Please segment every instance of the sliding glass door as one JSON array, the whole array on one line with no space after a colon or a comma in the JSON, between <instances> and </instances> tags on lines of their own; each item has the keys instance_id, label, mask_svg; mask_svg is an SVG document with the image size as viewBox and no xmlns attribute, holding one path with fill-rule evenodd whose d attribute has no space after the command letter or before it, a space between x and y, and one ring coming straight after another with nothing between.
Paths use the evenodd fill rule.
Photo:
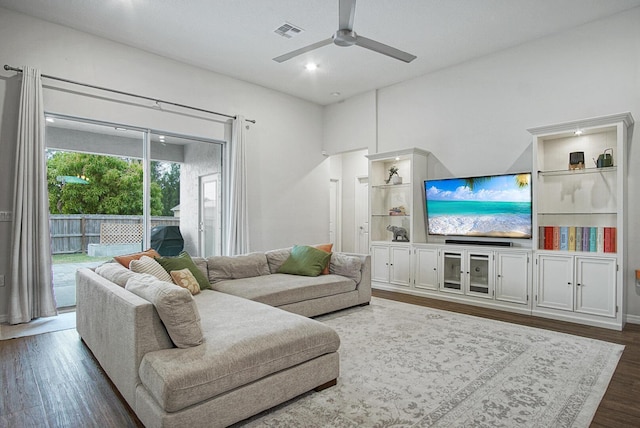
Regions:
<instances>
[{"instance_id":1,"label":"sliding glass door","mask_svg":"<svg viewBox=\"0 0 640 428\"><path fill-rule=\"evenodd\" d=\"M158 249L161 255L175 255L176 243L163 243L165 232L174 232L182 241L181 246L192 255L212 255L219 254L219 244L215 242L200 242L204 239L215 239L213 235L201 235L200 177L222 173L222 143L168 134L125 126L85 121L50 115L47 119L46 137L54 286L58 307L75 306L75 270L82 266L95 266L117 255L135 252L151 247ZM218 208L222 201L218 192L215 203ZM212 227L222 229L220 222Z\"/></svg>"}]
</instances>

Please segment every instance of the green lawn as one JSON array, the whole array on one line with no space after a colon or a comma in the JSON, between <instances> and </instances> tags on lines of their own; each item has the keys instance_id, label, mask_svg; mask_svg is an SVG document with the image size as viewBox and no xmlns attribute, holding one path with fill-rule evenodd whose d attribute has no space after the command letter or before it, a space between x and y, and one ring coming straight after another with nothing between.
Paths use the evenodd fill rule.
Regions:
<instances>
[{"instance_id":1,"label":"green lawn","mask_svg":"<svg viewBox=\"0 0 640 428\"><path fill-rule=\"evenodd\" d=\"M77 263L94 262L98 262L107 261L113 258L111 257L91 257L85 254L79 253L73 254L58 254L52 256L52 260L53 264Z\"/></svg>"}]
</instances>

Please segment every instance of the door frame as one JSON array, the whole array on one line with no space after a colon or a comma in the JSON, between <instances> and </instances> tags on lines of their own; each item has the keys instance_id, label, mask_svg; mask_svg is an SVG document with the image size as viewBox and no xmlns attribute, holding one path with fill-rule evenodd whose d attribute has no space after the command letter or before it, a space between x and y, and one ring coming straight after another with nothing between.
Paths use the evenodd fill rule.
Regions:
<instances>
[{"instance_id":1,"label":"door frame","mask_svg":"<svg viewBox=\"0 0 640 428\"><path fill-rule=\"evenodd\" d=\"M335 217L333 251L342 251L342 191L341 180L338 178L330 178L330 217L333 210ZM335 186L335 194L333 199L331 195L331 186Z\"/></svg>"},{"instance_id":2,"label":"door frame","mask_svg":"<svg viewBox=\"0 0 640 428\"><path fill-rule=\"evenodd\" d=\"M369 232L370 223L369 214L369 179L368 175L355 176L354 201L354 250L356 253L367 254L370 252L370 246L371 244ZM360 221L359 223L360 214L363 214L367 224L367 248L360 248L360 239L359 235ZM365 204L359 204L358 195L359 197L361 187L366 181L367 189L366 195L367 203Z\"/></svg>"}]
</instances>

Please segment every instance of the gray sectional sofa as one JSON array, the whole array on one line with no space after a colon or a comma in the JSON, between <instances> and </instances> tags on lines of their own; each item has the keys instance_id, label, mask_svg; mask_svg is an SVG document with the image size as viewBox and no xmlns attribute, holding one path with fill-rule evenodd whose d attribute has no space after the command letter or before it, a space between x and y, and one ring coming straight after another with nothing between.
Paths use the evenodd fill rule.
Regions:
<instances>
[{"instance_id":1,"label":"gray sectional sofa","mask_svg":"<svg viewBox=\"0 0 640 428\"><path fill-rule=\"evenodd\" d=\"M311 390L334 385L339 373L339 337L332 329L310 317L369 302L371 295L370 256L333 252L328 274L312 277L276 273L291 250L283 249L234 257L192 258L196 265L209 280L211 288L191 297L188 292L187 303L195 305L197 320L189 319L188 330L196 323L202 334L201 345L178 348L168 324L159 316L160 307L136 293L135 287L158 280L146 274L135 273L113 262L93 270L84 268L77 271L77 330L85 343L135 413L147 427L221 427L233 424ZM166 289L173 293L178 286L165 283Z\"/></svg>"}]
</instances>

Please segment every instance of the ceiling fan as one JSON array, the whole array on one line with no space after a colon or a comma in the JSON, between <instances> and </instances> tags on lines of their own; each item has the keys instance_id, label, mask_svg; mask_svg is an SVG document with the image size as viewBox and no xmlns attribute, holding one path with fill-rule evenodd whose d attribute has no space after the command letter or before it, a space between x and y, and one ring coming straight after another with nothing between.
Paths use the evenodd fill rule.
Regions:
<instances>
[{"instance_id":1,"label":"ceiling fan","mask_svg":"<svg viewBox=\"0 0 640 428\"><path fill-rule=\"evenodd\" d=\"M380 53L407 63L409 63L416 58L416 56L384 44L376 41L356 34L353 30L353 24L355 12L356 0L339 0L339 28L332 37L282 55L272 59L275 61L281 63L302 54L327 45L332 43L338 46L346 47L355 45Z\"/></svg>"}]
</instances>

